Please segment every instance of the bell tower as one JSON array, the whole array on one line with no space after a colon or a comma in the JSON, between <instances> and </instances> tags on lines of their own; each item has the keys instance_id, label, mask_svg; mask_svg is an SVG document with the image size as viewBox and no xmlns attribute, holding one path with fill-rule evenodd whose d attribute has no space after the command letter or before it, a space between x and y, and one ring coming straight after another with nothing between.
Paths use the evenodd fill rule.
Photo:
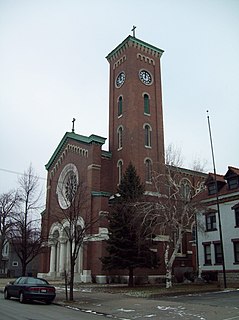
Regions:
<instances>
[{"instance_id":1,"label":"bell tower","mask_svg":"<svg viewBox=\"0 0 239 320\"><path fill-rule=\"evenodd\" d=\"M162 99L160 59L164 51L160 49L140 40L134 36L129 36L111 52L106 57L110 65L109 118L109 150L112 154L112 158L113 170L112 174L114 189L119 183L123 173L130 161L136 167L137 173L145 184L146 190L150 191L152 183L152 174L153 170L160 172L163 170L164 156L164 137L163 122Z\"/></svg>"}]
</instances>

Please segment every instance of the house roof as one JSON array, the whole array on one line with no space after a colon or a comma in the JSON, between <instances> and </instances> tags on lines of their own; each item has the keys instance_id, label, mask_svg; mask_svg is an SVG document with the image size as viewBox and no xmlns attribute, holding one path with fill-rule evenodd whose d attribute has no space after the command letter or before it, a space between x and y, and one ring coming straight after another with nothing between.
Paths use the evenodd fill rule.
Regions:
<instances>
[{"instance_id":1,"label":"house roof","mask_svg":"<svg viewBox=\"0 0 239 320\"><path fill-rule=\"evenodd\" d=\"M229 176L234 175L239 176L239 168L234 167L230 166L228 166L228 170L224 177L226 180Z\"/></svg>"},{"instance_id":2,"label":"house roof","mask_svg":"<svg viewBox=\"0 0 239 320\"><path fill-rule=\"evenodd\" d=\"M215 174L213 173L208 173L208 176L205 182L206 186L209 182L210 183L215 181ZM226 183L226 182L223 175L216 174L216 180L217 182Z\"/></svg>"},{"instance_id":3,"label":"house roof","mask_svg":"<svg viewBox=\"0 0 239 320\"><path fill-rule=\"evenodd\" d=\"M106 58L108 61L116 54L121 50L127 47L130 42L134 44L142 47L149 50L150 51L155 54L156 52L160 58L164 51L163 50L149 44L135 37L129 35L126 39L113 50L106 56Z\"/></svg>"},{"instance_id":4,"label":"house roof","mask_svg":"<svg viewBox=\"0 0 239 320\"><path fill-rule=\"evenodd\" d=\"M61 140L53 154L48 162L45 166L47 170L48 170L51 165L54 161L58 155L63 146L68 139L74 140L85 144L89 144L96 143L102 145L105 143L106 138L96 135L93 134L89 136L89 137L77 134L73 132L66 132L62 139Z\"/></svg>"},{"instance_id":5,"label":"house roof","mask_svg":"<svg viewBox=\"0 0 239 320\"><path fill-rule=\"evenodd\" d=\"M230 173L232 173L239 176L239 169L235 167L228 166L228 170L225 176L217 174L216 173L216 178L217 182L221 182L221 187L218 193L219 196L228 196L232 195L232 197L235 193L238 194L239 194L239 188L231 189L228 188L228 184L227 183L226 178L232 174ZM211 194L211 195L208 194L208 190L204 190L197 194L195 198L198 201L202 200L211 199L215 198L215 194ZM215 181L215 177L214 173L209 173L207 178L205 182L206 185L210 183Z\"/></svg>"}]
</instances>

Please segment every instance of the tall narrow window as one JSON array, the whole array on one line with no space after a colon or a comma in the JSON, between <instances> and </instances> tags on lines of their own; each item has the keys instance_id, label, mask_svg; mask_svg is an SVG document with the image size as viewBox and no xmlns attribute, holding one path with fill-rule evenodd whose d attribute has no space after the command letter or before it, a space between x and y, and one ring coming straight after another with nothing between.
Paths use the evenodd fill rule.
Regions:
<instances>
[{"instance_id":1,"label":"tall narrow window","mask_svg":"<svg viewBox=\"0 0 239 320\"><path fill-rule=\"evenodd\" d=\"M148 94L144 94L144 113L146 114L150 114L150 105L149 98Z\"/></svg>"},{"instance_id":2,"label":"tall narrow window","mask_svg":"<svg viewBox=\"0 0 239 320\"><path fill-rule=\"evenodd\" d=\"M238 229L239 225L239 203L238 203L232 207L232 211L233 209L235 213L235 227L237 227Z\"/></svg>"},{"instance_id":3,"label":"tall narrow window","mask_svg":"<svg viewBox=\"0 0 239 320\"><path fill-rule=\"evenodd\" d=\"M147 147L151 147L151 128L147 123L145 126L144 124L145 136L145 146Z\"/></svg>"},{"instance_id":4,"label":"tall narrow window","mask_svg":"<svg viewBox=\"0 0 239 320\"><path fill-rule=\"evenodd\" d=\"M234 262L235 264L239 264L239 239L232 239L234 250Z\"/></svg>"},{"instance_id":5,"label":"tall narrow window","mask_svg":"<svg viewBox=\"0 0 239 320\"><path fill-rule=\"evenodd\" d=\"M209 244L204 244L204 261L205 265L210 265L212 264L211 257L211 245Z\"/></svg>"},{"instance_id":6,"label":"tall narrow window","mask_svg":"<svg viewBox=\"0 0 239 320\"><path fill-rule=\"evenodd\" d=\"M123 128L124 127L120 126L117 131L118 137L118 150L122 148L122 140Z\"/></svg>"},{"instance_id":7,"label":"tall narrow window","mask_svg":"<svg viewBox=\"0 0 239 320\"><path fill-rule=\"evenodd\" d=\"M147 182L151 183L152 181L152 161L150 159L146 159L145 162L145 176L146 182Z\"/></svg>"},{"instance_id":8,"label":"tall narrow window","mask_svg":"<svg viewBox=\"0 0 239 320\"><path fill-rule=\"evenodd\" d=\"M118 170L118 184L120 184L122 179L122 173L123 161L121 160L119 160L117 164Z\"/></svg>"},{"instance_id":9,"label":"tall narrow window","mask_svg":"<svg viewBox=\"0 0 239 320\"><path fill-rule=\"evenodd\" d=\"M123 99L121 95L118 100L118 116L121 116L122 115L123 107Z\"/></svg>"},{"instance_id":10,"label":"tall narrow window","mask_svg":"<svg viewBox=\"0 0 239 320\"><path fill-rule=\"evenodd\" d=\"M180 182L180 189L181 195L183 199L183 200L188 201L190 200L191 196L191 191L192 187L190 181L186 179L182 179Z\"/></svg>"},{"instance_id":11,"label":"tall narrow window","mask_svg":"<svg viewBox=\"0 0 239 320\"><path fill-rule=\"evenodd\" d=\"M239 227L239 208L238 206L235 210L235 226L238 227Z\"/></svg>"},{"instance_id":12,"label":"tall narrow window","mask_svg":"<svg viewBox=\"0 0 239 320\"><path fill-rule=\"evenodd\" d=\"M218 264L222 264L222 251L221 244L219 241L218 243L214 243L215 260L215 263Z\"/></svg>"}]
</instances>

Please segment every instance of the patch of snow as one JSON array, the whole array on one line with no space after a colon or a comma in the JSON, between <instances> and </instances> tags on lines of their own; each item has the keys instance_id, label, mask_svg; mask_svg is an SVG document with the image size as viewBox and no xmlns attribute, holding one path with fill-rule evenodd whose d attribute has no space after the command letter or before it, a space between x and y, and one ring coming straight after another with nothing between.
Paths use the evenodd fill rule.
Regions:
<instances>
[{"instance_id":1,"label":"patch of snow","mask_svg":"<svg viewBox=\"0 0 239 320\"><path fill-rule=\"evenodd\" d=\"M162 306L158 306L157 308L162 311L168 311L168 313L175 314L176 314L184 318L190 316L190 319L197 318L201 320L206 320L205 318L198 314L192 314L186 311L185 307L180 306L178 307Z\"/></svg>"},{"instance_id":2,"label":"patch of snow","mask_svg":"<svg viewBox=\"0 0 239 320\"><path fill-rule=\"evenodd\" d=\"M66 306L66 308L71 309L76 311L80 311L80 309L76 307L68 306Z\"/></svg>"},{"instance_id":3,"label":"patch of snow","mask_svg":"<svg viewBox=\"0 0 239 320\"><path fill-rule=\"evenodd\" d=\"M129 310L121 308L119 309L117 309L117 311L128 312L135 312L135 310L127 309Z\"/></svg>"}]
</instances>

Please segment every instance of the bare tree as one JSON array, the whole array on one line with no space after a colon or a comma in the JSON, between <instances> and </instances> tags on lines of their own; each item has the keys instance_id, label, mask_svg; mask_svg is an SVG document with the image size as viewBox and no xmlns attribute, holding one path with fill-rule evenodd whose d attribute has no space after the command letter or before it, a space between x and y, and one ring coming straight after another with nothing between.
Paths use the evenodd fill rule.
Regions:
<instances>
[{"instance_id":1,"label":"bare tree","mask_svg":"<svg viewBox=\"0 0 239 320\"><path fill-rule=\"evenodd\" d=\"M61 201L61 210L56 216L57 220L64 232L65 237L69 243L70 253L70 268L69 285L70 289L69 296L69 300L72 301L74 300L74 270L75 266L79 253L84 241L88 240L91 237L94 226L99 220L101 218L98 216L94 218L89 210L89 199L90 201L88 190L85 184L78 181L78 179L72 171L67 177L62 184L58 184L58 198L60 195Z\"/></svg>"},{"instance_id":2,"label":"bare tree","mask_svg":"<svg viewBox=\"0 0 239 320\"><path fill-rule=\"evenodd\" d=\"M182 149L178 147L171 143L167 146L165 153L165 161L166 165L176 166L177 167L181 167L183 164L183 158L181 150Z\"/></svg>"},{"instance_id":3,"label":"bare tree","mask_svg":"<svg viewBox=\"0 0 239 320\"><path fill-rule=\"evenodd\" d=\"M0 271L3 267L3 252L8 242L9 238L9 233L12 226L14 216L19 205L19 197L17 192L13 190L6 193L1 194L0 197L0 255Z\"/></svg>"},{"instance_id":4,"label":"bare tree","mask_svg":"<svg viewBox=\"0 0 239 320\"><path fill-rule=\"evenodd\" d=\"M181 183L182 179L182 173L180 172L180 168L166 165L164 173L155 173L153 180L156 189L157 199L153 202L144 203L141 207L141 211L144 211L145 220L147 220L154 235L158 235L163 236L164 242L163 248L164 261L166 273L166 288L172 287L172 275L173 265L178 253L179 253L182 246L182 241L185 233L192 229L192 227L195 222L195 216L196 212L199 208L199 203L193 200L196 191L192 187L190 188Z\"/></svg>"},{"instance_id":5,"label":"bare tree","mask_svg":"<svg viewBox=\"0 0 239 320\"><path fill-rule=\"evenodd\" d=\"M202 160L198 157L197 157L191 162L193 163L189 166L195 171L202 172L206 172L207 162L207 160L203 159L205 160Z\"/></svg>"},{"instance_id":6,"label":"bare tree","mask_svg":"<svg viewBox=\"0 0 239 320\"><path fill-rule=\"evenodd\" d=\"M19 202L19 209L17 213L14 218L10 233L11 241L15 251L21 262L22 268L22 275L26 275L26 269L28 264L40 253L42 241L41 237L40 228L40 223L39 210L41 209L40 202L41 194L38 190L39 186L39 178L35 174L33 169L31 165L30 165L26 172L19 179L19 188L18 192Z\"/></svg>"},{"instance_id":7,"label":"bare tree","mask_svg":"<svg viewBox=\"0 0 239 320\"><path fill-rule=\"evenodd\" d=\"M164 177L156 176L154 180L160 180L156 185L159 189L156 191L161 192L161 196L158 197L157 210L156 209L157 221L157 227L159 230L160 234L165 236L164 249L164 259L166 271L166 287L169 288L172 286L172 268L176 257L179 252L182 245L182 240L185 233L189 229L190 231L195 218L195 205L191 200L192 194L192 190L184 190L180 184L180 174L171 167L167 166Z\"/></svg>"}]
</instances>

